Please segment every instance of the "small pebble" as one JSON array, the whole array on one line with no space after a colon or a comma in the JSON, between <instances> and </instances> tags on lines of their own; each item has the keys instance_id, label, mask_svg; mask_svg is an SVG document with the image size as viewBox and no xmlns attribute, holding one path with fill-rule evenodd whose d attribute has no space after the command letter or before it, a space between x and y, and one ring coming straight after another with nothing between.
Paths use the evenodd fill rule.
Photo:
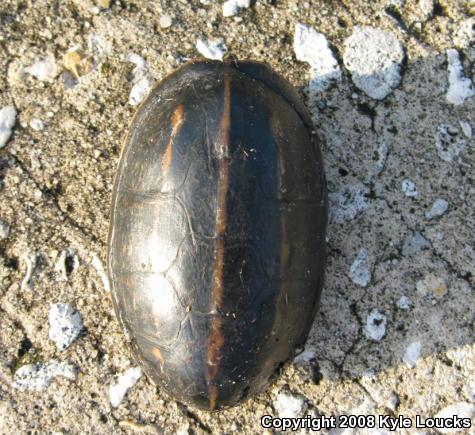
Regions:
<instances>
[{"instance_id":1,"label":"small pebble","mask_svg":"<svg viewBox=\"0 0 475 435\"><path fill-rule=\"evenodd\" d=\"M92 254L91 264L95 269L101 280L105 291L108 292L110 291L110 285L108 276L99 257L95 254Z\"/></svg>"},{"instance_id":2,"label":"small pebble","mask_svg":"<svg viewBox=\"0 0 475 435\"><path fill-rule=\"evenodd\" d=\"M453 421L454 415L459 419L467 419L472 420L475 416L475 404L467 402L459 402L454 404L453 404L446 407L441 410L434 416L435 418L446 419ZM437 428L437 431L441 433L452 433L459 432L462 430L459 428L441 427L443 428ZM469 433L469 431L466 432Z\"/></svg>"},{"instance_id":3,"label":"small pebble","mask_svg":"<svg viewBox=\"0 0 475 435\"><path fill-rule=\"evenodd\" d=\"M310 361L314 360L316 355L314 351L303 351L303 352L298 355L298 356L294 358L293 362L297 364L306 363L310 362Z\"/></svg>"},{"instance_id":4,"label":"small pebble","mask_svg":"<svg viewBox=\"0 0 475 435\"><path fill-rule=\"evenodd\" d=\"M236 15L240 12L241 9L248 8L251 6L251 0L228 0L223 3L222 8L222 12L224 17L230 17Z\"/></svg>"},{"instance_id":5,"label":"small pebble","mask_svg":"<svg viewBox=\"0 0 475 435\"><path fill-rule=\"evenodd\" d=\"M311 68L311 78L309 84L309 89L311 94L324 91L333 83L340 80L342 76L340 68L325 36L311 27L298 23L295 25L294 43L293 41L294 50L297 60L307 62Z\"/></svg>"},{"instance_id":6,"label":"small pebble","mask_svg":"<svg viewBox=\"0 0 475 435\"><path fill-rule=\"evenodd\" d=\"M420 232L415 232L408 235L405 240L402 248L402 252L403 256L412 256L419 252L430 248L431 244L428 240L424 238Z\"/></svg>"},{"instance_id":7,"label":"small pebble","mask_svg":"<svg viewBox=\"0 0 475 435\"><path fill-rule=\"evenodd\" d=\"M368 251L365 249L361 249L358 254L351 266L349 275L353 282L359 286L366 287L370 283L371 279L371 273L369 269L367 264L368 256Z\"/></svg>"},{"instance_id":8,"label":"small pebble","mask_svg":"<svg viewBox=\"0 0 475 435\"><path fill-rule=\"evenodd\" d=\"M472 128L470 123L466 121L461 121L460 119L459 123L463 133L468 139L471 139L472 135Z\"/></svg>"},{"instance_id":9,"label":"small pebble","mask_svg":"<svg viewBox=\"0 0 475 435\"><path fill-rule=\"evenodd\" d=\"M53 57L49 57L38 60L31 65L29 67L25 68L25 72L33 76L41 81L47 81L53 79L57 74L57 69L55 61Z\"/></svg>"},{"instance_id":10,"label":"small pebble","mask_svg":"<svg viewBox=\"0 0 475 435\"><path fill-rule=\"evenodd\" d=\"M407 348L403 357L404 362L409 368L413 368L416 364L417 360L419 359L421 355L421 351L422 347L420 342L416 341L409 344Z\"/></svg>"},{"instance_id":11,"label":"small pebble","mask_svg":"<svg viewBox=\"0 0 475 435\"><path fill-rule=\"evenodd\" d=\"M397 305L399 309L405 310L409 310L412 304L412 303L411 299L406 296L401 296L401 297L398 301Z\"/></svg>"},{"instance_id":12,"label":"small pebble","mask_svg":"<svg viewBox=\"0 0 475 435\"><path fill-rule=\"evenodd\" d=\"M95 59L102 62L106 59L108 55L111 50L111 46L109 41L105 39L101 36L95 33L91 33L88 38L88 49L92 52Z\"/></svg>"},{"instance_id":13,"label":"small pebble","mask_svg":"<svg viewBox=\"0 0 475 435\"><path fill-rule=\"evenodd\" d=\"M8 237L10 233L10 225L9 225L5 222L2 220L0 220L0 240L8 238Z\"/></svg>"},{"instance_id":14,"label":"small pebble","mask_svg":"<svg viewBox=\"0 0 475 435\"><path fill-rule=\"evenodd\" d=\"M446 124L439 124L437 131L435 141L439 156L443 161L452 162L466 147L466 140L462 136L457 126Z\"/></svg>"},{"instance_id":15,"label":"small pebble","mask_svg":"<svg viewBox=\"0 0 475 435\"><path fill-rule=\"evenodd\" d=\"M144 59L140 56L134 53L129 53L125 59L130 62L135 64L133 72L132 88L129 97L129 104L136 106L140 104L145 98L149 93L152 87L152 82L148 74L148 68L147 64Z\"/></svg>"},{"instance_id":16,"label":"small pebble","mask_svg":"<svg viewBox=\"0 0 475 435\"><path fill-rule=\"evenodd\" d=\"M31 119L29 124L32 129L36 131L40 131L44 129L44 122L41 120L37 118L32 118L34 119Z\"/></svg>"},{"instance_id":17,"label":"small pebble","mask_svg":"<svg viewBox=\"0 0 475 435\"><path fill-rule=\"evenodd\" d=\"M385 315L381 313L376 309L373 309L367 317L365 326L363 332L367 339L375 341L381 341L385 335L386 331L386 326L387 320Z\"/></svg>"},{"instance_id":18,"label":"small pebble","mask_svg":"<svg viewBox=\"0 0 475 435\"><path fill-rule=\"evenodd\" d=\"M92 58L84 53L78 49L74 49L68 52L63 56L64 67L72 73L78 79L82 76L87 75L92 70L93 66Z\"/></svg>"},{"instance_id":19,"label":"small pebble","mask_svg":"<svg viewBox=\"0 0 475 435\"><path fill-rule=\"evenodd\" d=\"M26 267L26 272L21 284L21 290L31 290L31 279L34 271L36 267L36 264L38 255L35 251L34 253L27 253L20 256L25 263Z\"/></svg>"},{"instance_id":20,"label":"small pebble","mask_svg":"<svg viewBox=\"0 0 475 435\"><path fill-rule=\"evenodd\" d=\"M417 282L416 284L416 288L419 294L423 295L432 294L437 297L443 297L447 292L447 285L444 279L433 274L429 273L424 279Z\"/></svg>"},{"instance_id":21,"label":"small pebble","mask_svg":"<svg viewBox=\"0 0 475 435\"><path fill-rule=\"evenodd\" d=\"M135 71L134 69L134 74L140 73L139 72L147 69L147 64L144 58L139 55L135 53L131 52L126 56L126 60L136 65L134 67L141 71Z\"/></svg>"},{"instance_id":22,"label":"small pebble","mask_svg":"<svg viewBox=\"0 0 475 435\"><path fill-rule=\"evenodd\" d=\"M306 406L306 402L303 396L299 395L295 395L289 392L280 391L276 399L273 403L274 408L279 418L296 418L302 415L305 410Z\"/></svg>"},{"instance_id":23,"label":"small pebble","mask_svg":"<svg viewBox=\"0 0 475 435\"><path fill-rule=\"evenodd\" d=\"M434 0L419 0L419 2L418 6L423 16L423 19L428 20L433 14L434 4Z\"/></svg>"},{"instance_id":24,"label":"small pebble","mask_svg":"<svg viewBox=\"0 0 475 435\"><path fill-rule=\"evenodd\" d=\"M458 25L454 35L453 36L454 45L461 49L466 49L470 50L470 46L473 44L474 36L475 17L472 13L472 16L466 19L462 20L458 20Z\"/></svg>"},{"instance_id":25,"label":"small pebble","mask_svg":"<svg viewBox=\"0 0 475 435\"><path fill-rule=\"evenodd\" d=\"M111 384L109 390L109 394L110 402L113 407L118 407L123 400L127 393L129 389L133 387L142 376L142 371L140 367L135 367L127 370L123 373L117 377L117 380L115 384Z\"/></svg>"},{"instance_id":26,"label":"small pebble","mask_svg":"<svg viewBox=\"0 0 475 435\"><path fill-rule=\"evenodd\" d=\"M442 198L438 198L433 204L431 208L425 215L428 220L430 220L434 218L442 215L447 211L448 207L448 202Z\"/></svg>"},{"instance_id":27,"label":"small pebble","mask_svg":"<svg viewBox=\"0 0 475 435\"><path fill-rule=\"evenodd\" d=\"M400 400L398 396L395 392L391 392L390 396L386 403L387 408L394 412L396 410L400 403Z\"/></svg>"},{"instance_id":28,"label":"small pebble","mask_svg":"<svg viewBox=\"0 0 475 435\"><path fill-rule=\"evenodd\" d=\"M64 89L69 90L74 88L78 83L77 79L76 79L72 73L66 72L66 71L61 74L60 78L63 85Z\"/></svg>"},{"instance_id":29,"label":"small pebble","mask_svg":"<svg viewBox=\"0 0 475 435\"><path fill-rule=\"evenodd\" d=\"M79 335L83 328L83 324L81 316L70 304L57 303L50 306L49 317L49 322L50 326L49 333L49 337L56 345L59 350L64 350L70 346L76 339Z\"/></svg>"},{"instance_id":30,"label":"small pebble","mask_svg":"<svg viewBox=\"0 0 475 435\"><path fill-rule=\"evenodd\" d=\"M167 28L171 27L172 23L172 19L170 15L162 15L160 18L159 23L161 28Z\"/></svg>"},{"instance_id":31,"label":"small pebble","mask_svg":"<svg viewBox=\"0 0 475 435\"><path fill-rule=\"evenodd\" d=\"M14 384L16 388L23 390L33 390L38 391L45 390L53 381L55 377L62 376L72 380L76 379L76 369L71 365L60 361L52 360L46 363L32 364L24 365L17 370L14 375Z\"/></svg>"},{"instance_id":32,"label":"small pebble","mask_svg":"<svg viewBox=\"0 0 475 435\"><path fill-rule=\"evenodd\" d=\"M373 170L372 170L370 175L372 176L376 176L380 174L384 169L386 164L386 160L389 152L389 146L387 143L383 142L384 143L379 144L377 149L376 151L377 159L374 166Z\"/></svg>"},{"instance_id":33,"label":"small pebble","mask_svg":"<svg viewBox=\"0 0 475 435\"><path fill-rule=\"evenodd\" d=\"M0 149L4 147L10 139L12 132L14 126L16 121L17 112L14 106L4 106L0 111Z\"/></svg>"},{"instance_id":34,"label":"small pebble","mask_svg":"<svg viewBox=\"0 0 475 435\"><path fill-rule=\"evenodd\" d=\"M222 61L224 56L227 51L227 48L224 42L224 38L217 38L219 39L204 41L206 40L198 39L196 43L196 48L200 54L201 54L206 58L214 60L218 60Z\"/></svg>"},{"instance_id":35,"label":"small pebble","mask_svg":"<svg viewBox=\"0 0 475 435\"><path fill-rule=\"evenodd\" d=\"M415 185L411 180L407 179L404 179L401 184L402 190L407 197L414 197L418 195L418 192Z\"/></svg>"},{"instance_id":36,"label":"small pebble","mask_svg":"<svg viewBox=\"0 0 475 435\"><path fill-rule=\"evenodd\" d=\"M368 197L369 193L368 188L361 183L359 183L352 185L345 185L340 190L329 195L330 209L330 216L332 221L338 223L342 223L346 221L350 221L354 219L369 206L369 202Z\"/></svg>"},{"instance_id":37,"label":"small pebble","mask_svg":"<svg viewBox=\"0 0 475 435\"><path fill-rule=\"evenodd\" d=\"M464 388L464 392L467 398L472 401L475 402L475 375L473 375L471 380L468 380L468 382L465 386Z\"/></svg>"},{"instance_id":38,"label":"small pebble","mask_svg":"<svg viewBox=\"0 0 475 435\"><path fill-rule=\"evenodd\" d=\"M381 100L390 94L399 84L401 80L401 64L404 58L404 48L397 38L393 33L376 28L364 26L356 26L353 33L345 42L345 47L343 57L344 64L350 72L355 85L373 99Z\"/></svg>"},{"instance_id":39,"label":"small pebble","mask_svg":"<svg viewBox=\"0 0 475 435\"><path fill-rule=\"evenodd\" d=\"M394 6L400 8L402 8L404 6L405 2L405 0L388 0L387 5L388 6Z\"/></svg>"},{"instance_id":40,"label":"small pebble","mask_svg":"<svg viewBox=\"0 0 475 435\"><path fill-rule=\"evenodd\" d=\"M464 104L465 100L475 95L475 90L471 80L463 75L463 66L460 60L460 56L458 50L454 49L449 49L447 52L448 70L447 68L449 85L446 97L448 102L454 105L459 105Z\"/></svg>"}]
</instances>

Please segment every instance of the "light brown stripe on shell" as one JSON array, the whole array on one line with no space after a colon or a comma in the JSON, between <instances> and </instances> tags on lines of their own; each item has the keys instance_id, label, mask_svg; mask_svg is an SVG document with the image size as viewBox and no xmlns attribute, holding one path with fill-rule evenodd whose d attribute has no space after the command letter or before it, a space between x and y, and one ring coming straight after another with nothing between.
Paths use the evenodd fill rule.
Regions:
<instances>
[{"instance_id":1,"label":"light brown stripe on shell","mask_svg":"<svg viewBox=\"0 0 475 435\"><path fill-rule=\"evenodd\" d=\"M185 117L185 112L184 107L181 103L180 105L178 105L173 114L171 120L172 130L171 135L166 147L162 162L162 170L164 175L166 175L170 166L172 160L173 152L173 142L180 129L183 124Z\"/></svg>"},{"instance_id":2,"label":"light brown stripe on shell","mask_svg":"<svg viewBox=\"0 0 475 435\"><path fill-rule=\"evenodd\" d=\"M218 391L215 381L220 371L221 350L225 340L223 333L219 309L223 306L224 284L224 237L227 225L227 208L226 208L229 177L229 162L228 158L230 138L231 116L231 78L225 70L224 77L224 95L223 112L217 137L216 146L217 156L219 160L217 195L216 227L215 265L213 274L211 299L210 303L213 314L207 355L208 363L207 377L209 398L209 406L211 410L215 409L218 397Z\"/></svg>"},{"instance_id":3,"label":"light brown stripe on shell","mask_svg":"<svg viewBox=\"0 0 475 435\"><path fill-rule=\"evenodd\" d=\"M164 362L165 362L162 354L159 348L158 347L154 347L152 350L152 353L157 360L158 360L160 365L160 369L163 370Z\"/></svg>"}]
</instances>

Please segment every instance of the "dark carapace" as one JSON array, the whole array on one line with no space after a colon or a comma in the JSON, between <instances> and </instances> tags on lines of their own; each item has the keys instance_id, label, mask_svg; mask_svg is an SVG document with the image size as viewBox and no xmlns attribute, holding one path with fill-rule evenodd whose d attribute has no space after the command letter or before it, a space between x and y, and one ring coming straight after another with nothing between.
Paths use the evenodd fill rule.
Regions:
<instances>
[{"instance_id":1,"label":"dark carapace","mask_svg":"<svg viewBox=\"0 0 475 435\"><path fill-rule=\"evenodd\" d=\"M160 83L137 111L123 149L113 194L108 259L108 267L115 307L122 327L127 333L134 353L149 377L178 400L203 409L214 410L233 405L266 387L279 367L295 354L296 349L304 345L316 312L323 281L327 214L326 186L319 145L306 109L292 86L264 64L250 61L228 62L198 61L186 64Z\"/></svg>"}]
</instances>

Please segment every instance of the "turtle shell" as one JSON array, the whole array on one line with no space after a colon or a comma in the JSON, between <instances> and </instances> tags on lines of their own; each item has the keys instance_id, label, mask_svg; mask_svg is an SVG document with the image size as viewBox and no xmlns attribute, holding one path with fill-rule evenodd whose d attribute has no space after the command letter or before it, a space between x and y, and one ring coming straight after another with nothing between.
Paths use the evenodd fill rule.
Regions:
<instances>
[{"instance_id":1,"label":"turtle shell","mask_svg":"<svg viewBox=\"0 0 475 435\"><path fill-rule=\"evenodd\" d=\"M276 371L303 346L315 316L323 283L327 213L326 185L319 144L306 109L292 86L264 64L250 61L236 62L197 61L186 64L158 84L136 113L122 152L113 194L108 250L108 269L116 313L138 360L148 377L178 400L203 409L214 410L233 405L266 388Z\"/></svg>"}]
</instances>

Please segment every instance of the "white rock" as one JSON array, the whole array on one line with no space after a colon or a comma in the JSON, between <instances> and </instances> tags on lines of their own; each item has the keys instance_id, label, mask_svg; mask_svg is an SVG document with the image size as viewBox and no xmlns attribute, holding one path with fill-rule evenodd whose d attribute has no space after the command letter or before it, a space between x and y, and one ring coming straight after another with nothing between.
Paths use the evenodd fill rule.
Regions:
<instances>
[{"instance_id":1,"label":"white rock","mask_svg":"<svg viewBox=\"0 0 475 435\"><path fill-rule=\"evenodd\" d=\"M272 403L277 414L281 418L295 418L300 416L304 411L306 407L306 403L303 397L299 395L295 395L290 393L281 391L277 396L276 400Z\"/></svg>"},{"instance_id":2,"label":"white rock","mask_svg":"<svg viewBox=\"0 0 475 435\"><path fill-rule=\"evenodd\" d=\"M313 360L313 358L314 360L316 355L314 351L304 351L294 358L293 362L297 364L306 363L307 363Z\"/></svg>"},{"instance_id":3,"label":"white rock","mask_svg":"<svg viewBox=\"0 0 475 435\"><path fill-rule=\"evenodd\" d=\"M444 408L435 415L435 418L451 419L455 416L461 419L471 419L475 417L475 404L470 403L466 402L459 402L448 406ZM437 431L443 433L455 433L463 430L465 434L465 430L461 428L438 428Z\"/></svg>"},{"instance_id":4,"label":"white rock","mask_svg":"<svg viewBox=\"0 0 475 435\"><path fill-rule=\"evenodd\" d=\"M222 61L224 56L227 51L227 48L222 37L217 39L205 41L201 39L197 39L196 48L200 54L209 59Z\"/></svg>"},{"instance_id":5,"label":"white rock","mask_svg":"<svg viewBox=\"0 0 475 435\"><path fill-rule=\"evenodd\" d=\"M343 186L340 190L329 195L330 205L330 215L332 222L341 223L355 219L358 214L366 209L369 204L368 197L369 191L361 182L356 184Z\"/></svg>"},{"instance_id":6,"label":"white rock","mask_svg":"<svg viewBox=\"0 0 475 435\"><path fill-rule=\"evenodd\" d=\"M472 379L467 381L469 382L464 386L464 392L467 398L472 401L475 402L475 375L472 375Z\"/></svg>"},{"instance_id":7,"label":"white rock","mask_svg":"<svg viewBox=\"0 0 475 435\"><path fill-rule=\"evenodd\" d=\"M469 48L471 44L475 41L475 35L474 30L475 22L475 18L473 16L469 18L458 22L458 27L453 38L454 43L458 48L463 49Z\"/></svg>"},{"instance_id":8,"label":"white rock","mask_svg":"<svg viewBox=\"0 0 475 435\"><path fill-rule=\"evenodd\" d=\"M95 59L99 61L104 61L107 57L111 50L111 46L110 42L98 34L94 33L91 33L88 38L88 46L89 50L93 53Z\"/></svg>"},{"instance_id":9,"label":"white rock","mask_svg":"<svg viewBox=\"0 0 475 435\"><path fill-rule=\"evenodd\" d=\"M365 326L363 331L365 336L370 340L377 341L381 341L385 335L386 331L387 318L384 314L380 313L377 309L373 309L367 317Z\"/></svg>"},{"instance_id":10,"label":"white rock","mask_svg":"<svg viewBox=\"0 0 475 435\"><path fill-rule=\"evenodd\" d=\"M118 407L124 398L130 388L132 388L140 378L142 375L142 371L140 367L135 367L127 370L122 374L118 376L116 384L111 384L109 390L109 394L110 402L113 407Z\"/></svg>"},{"instance_id":11,"label":"white rock","mask_svg":"<svg viewBox=\"0 0 475 435\"><path fill-rule=\"evenodd\" d=\"M386 406L391 410L394 412L399 405L400 404L400 400L397 394L393 391L386 402Z\"/></svg>"},{"instance_id":12,"label":"white rock","mask_svg":"<svg viewBox=\"0 0 475 435\"><path fill-rule=\"evenodd\" d=\"M393 33L370 27L362 26L364 27L357 26L352 34L345 42L345 47L343 56L344 64L351 73L354 84L365 93L372 98L380 100L384 98L391 93L393 89L399 85L401 78L401 64L404 58L404 50L402 45Z\"/></svg>"},{"instance_id":13,"label":"white rock","mask_svg":"<svg viewBox=\"0 0 475 435\"><path fill-rule=\"evenodd\" d=\"M134 53L129 53L125 59L130 62L135 64L133 72L132 88L129 97L129 104L136 106L140 104L145 98L149 93L152 87L152 82L148 74L148 68L147 64L144 59L140 56Z\"/></svg>"},{"instance_id":14,"label":"white rock","mask_svg":"<svg viewBox=\"0 0 475 435\"><path fill-rule=\"evenodd\" d=\"M310 95L326 90L333 82L341 80L342 74L337 61L331 49L325 36L314 29L297 22L295 27L294 42L293 42L295 54L297 59L308 63L311 68L311 78L309 84Z\"/></svg>"},{"instance_id":15,"label":"white rock","mask_svg":"<svg viewBox=\"0 0 475 435\"><path fill-rule=\"evenodd\" d=\"M108 276L99 257L95 254L93 254L91 260L91 264L95 269L101 280L105 291L108 292L110 291L110 285Z\"/></svg>"},{"instance_id":16,"label":"white rock","mask_svg":"<svg viewBox=\"0 0 475 435\"><path fill-rule=\"evenodd\" d=\"M397 305L399 309L406 310L410 309L412 303L411 299L406 296L401 296L401 297L398 301Z\"/></svg>"},{"instance_id":17,"label":"white rock","mask_svg":"<svg viewBox=\"0 0 475 435\"><path fill-rule=\"evenodd\" d=\"M405 2L405 0L388 0L387 5L388 6L395 6L401 8L404 6Z\"/></svg>"},{"instance_id":18,"label":"white rock","mask_svg":"<svg viewBox=\"0 0 475 435\"><path fill-rule=\"evenodd\" d=\"M437 131L435 141L439 156L443 161L450 162L454 160L466 147L466 140L461 135L459 130L456 126L447 124L439 124Z\"/></svg>"},{"instance_id":19,"label":"white rock","mask_svg":"<svg viewBox=\"0 0 475 435\"><path fill-rule=\"evenodd\" d=\"M52 360L46 363L24 365L17 370L14 375L14 383L15 387L24 390L31 390L40 391L46 389L53 381L55 377L62 376L72 380L74 380L76 376L76 371L73 366L64 362L59 362L55 360Z\"/></svg>"},{"instance_id":20,"label":"white rock","mask_svg":"<svg viewBox=\"0 0 475 435\"><path fill-rule=\"evenodd\" d=\"M401 184L402 190L407 197L414 197L418 195L418 192L415 185L411 180L407 179L404 179Z\"/></svg>"},{"instance_id":21,"label":"white rock","mask_svg":"<svg viewBox=\"0 0 475 435\"><path fill-rule=\"evenodd\" d=\"M0 240L8 238L8 237L10 233L10 225L9 225L5 222L2 220L0 220Z\"/></svg>"},{"instance_id":22,"label":"white rock","mask_svg":"<svg viewBox=\"0 0 475 435\"><path fill-rule=\"evenodd\" d=\"M366 287L370 283L371 279L371 273L369 269L367 264L368 256L368 251L365 249L361 249L358 254L351 266L349 275L353 282L359 286Z\"/></svg>"},{"instance_id":23,"label":"white rock","mask_svg":"<svg viewBox=\"0 0 475 435\"><path fill-rule=\"evenodd\" d=\"M4 106L0 111L0 148L3 148L7 143L11 136L13 127L15 124L17 112L14 106Z\"/></svg>"},{"instance_id":24,"label":"white rock","mask_svg":"<svg viewBox=\"0 0 475 435\"><path fill-rule=\"evenodd\" d=\"M136 81L131 90L129 97L129 103L134 106L136 106L140 104L150 92L152 85L152 83L148 77L143 77Z\"/></svg>"},{"instance_id":25,"label":"white rock","mask_svg":"<svg viewBox=\"0 0 475 435\"><path fill-rule=\"evenodd\" d=\"M241 9L248 8L251 6L251 0L228 0L223 3L222 8L222 12L224 17L230 17L235 15L239 13Z\"/></svg>"},{"instance_id":26,"label":"white rock","mask_svg":"<svg viewBox=\"0 0 475 435\"><path fill-rule=\"evenodd\" d=\"M434 4L434 0L419 0L419 5L418 3L419 9L423 15L425 20L428 20L433 14Z\"/></svg>"},{"instance_id":27,"label":"white rock","mask_svg":"<svg viewBox=\"0 0 475 435\"><path fill-rule=\"evenodd\" d=\"M430 210L429 211L425 213L426 218L429 219L429 220L442 215L447 211L449 205L447 201L441 198L437 198L434 202Z\"/></svg>"},{"instance_id":28,"label":"white rock","mask_svg":"<svg viewBox=\"0 0 475 435\"><path fill-rule=\"evenodd\" d=\"M49 317L49 322L50 326L49 333L49 337L56 345L59 350L64 350L70 346L78 336L83 328L83 324L81 316L70 304L57 303L50 306Z\"/></svg>"},{"instance_id":29,"label":"white rock","mask_svg":"<svg viewBox=\"0 0 475 435\"><path fill-rule=\"evenodd\" d=\"M34 271L36 267L36 264L38 255L35 251L34 253L26 253L21 256L21 259L25 262L26 268L26 272L21 284L21 290L31 290L31 279Z\"/></svg>"},{"instance_id":30,"label":"white rock","mask_svg":"<svg viewBox=\"0 0 475 435\"><path fill-rule=\"evenodd\" d=\"M31 65L25 69L25 73L26 72L41 81L46 81L54 79L58 73L58 72L54 58L50 56L46 58L40 59L36 61Z\"/></svg>"},{"instance_id":31,"label":"white rock","mask_svg":"<svg viewBox=\"0 0 475 435\"><path fill-rule=\"evenodd\" d=\"M159 23L161 28L167 28L171 27L173 20L172 22L172 17L169 15L165 14L160 17Z\"/></svg>"},{"instance_id":32,"label":"white rock","mask_svg":"<svg viewBox=\"0 0 475 435\"><path fill-rule=\"evenodd\" d=\"M32 129L36 131L40 131L44 129L44 122L40 119L36 118L32 118L34 119L31 119L29 124Z\"/></svg>"},{"instance_id":33,"label":"white rock","mask_svg":"<svg viewBox=\"0 0 475 435\"><path fill-rule=\"evenodd\" d=\"M67 71L66 71L61 74L60 78L63 85L64 89L68 90L73 89L77 84L78 86L78 81L75 76Z\"/></svg>"},{"instance_id":34,"label":"white rock","mask_svg":"<svg viewBox=\"0 0 475 435\"><path fill-rule=\"evenodd\" d=\"M412 256L421 251L430 248L432 244L428 240L424 238L420 232L415 232L408 235L405 240L402 249L402 254L405 256Z\"/></svg>"},{"instance_id":35,"label":"white rock","mask_svg":"<svg viewBox=\"0 0 475 435\"><path fill-rule=\"evenodd\" d=\"M422 347L420 342L416 341L409 344L407 348L403 357L403 360L405 363L409 368L413 368L416 364L417 360L419 359L421 355L421 351Z\"/></svg>"},{"instance_id":36,"label":"white rock","mask_svg":"<svg viewBox=\"0 0 475 435\"><path fill-rule=\"evenodd\" d=\"M463 66L460 60L459 53L456 49L448 49L447 52L448 70L448 77L449 87L446 96L448 102L454 105L462 105L466 99L475 95L475 90L471 80L463 76Z\"/></svg>"},{"instance_id":37,"label":"white rock","mask_svg":"<svg viewBox=\"0 0 475 435\"><path fill-rule=\"evenodd\" d=\"M461 121L460 119L459 123L463 133L466 137L470 139L472 136L472 128L470 123L466 121Z\"/></svg>"}]
</instances>

